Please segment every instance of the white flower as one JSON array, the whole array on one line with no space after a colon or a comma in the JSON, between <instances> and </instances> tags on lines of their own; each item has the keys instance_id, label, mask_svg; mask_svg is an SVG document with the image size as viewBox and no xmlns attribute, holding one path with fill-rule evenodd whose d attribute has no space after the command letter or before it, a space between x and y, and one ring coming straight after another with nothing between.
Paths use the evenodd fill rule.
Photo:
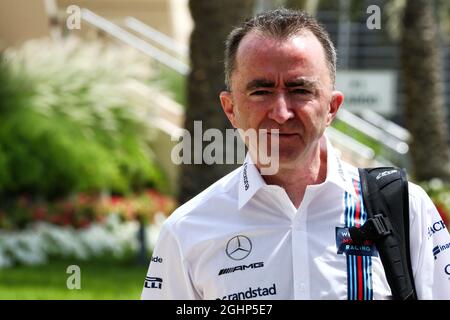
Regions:
<instances>
[{"instance_id":1,"label":"white flower","mask_svg":"<svg viewBox=\"0 0 450 320\"><path fill-rule=\"evenodd\" d=\"M94 223L85 229L77 230L70 226L59 226L44 222L38 222L26 230L16 231L0 231L0 268L9 267L17 263L28 265L45 264L50 256L55 257L74 258L84 260L108 254L116 258L121 258L127 253L137 253L139 248L138 232L140 224L136 221L121 222L119 217L115 214L109 216L105 224ZM145 227L147 248L152 251L156 243L165 216L161 213L156 215L155 224Z\"/></svg>"}]
</instances>

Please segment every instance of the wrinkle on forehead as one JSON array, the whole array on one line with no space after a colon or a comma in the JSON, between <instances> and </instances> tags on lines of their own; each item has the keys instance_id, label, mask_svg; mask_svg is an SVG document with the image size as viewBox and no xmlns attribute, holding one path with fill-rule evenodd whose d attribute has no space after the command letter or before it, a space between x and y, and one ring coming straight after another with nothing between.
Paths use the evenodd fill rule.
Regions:
<instances>
[{"instance_id":1,"label":"wrinkle on forehead","mask_svg":"<svg viewBox=\"0 0 450 320\"><path fill-rule=\"evenodd\" d=\"M258 65L255 65L255 59L264 59L265 55L271 58L279 53L281 65L290 64L304 69L304 71L311 70L315 70L320 73L325 72L327 77L329 72L323 47L313 33L308 30L302 31L286 38L276 38L257 30L255 30L246 35L239 46L236 58L236 64L232 76L237 74L243 68L248 71L249 70L257 76L256 73L259 73ZM320 74L310 74L316 78ZM275 64L273 69L277 70ZM286 50L287 47L291 50Z\"/></svg>"}]
</instances>

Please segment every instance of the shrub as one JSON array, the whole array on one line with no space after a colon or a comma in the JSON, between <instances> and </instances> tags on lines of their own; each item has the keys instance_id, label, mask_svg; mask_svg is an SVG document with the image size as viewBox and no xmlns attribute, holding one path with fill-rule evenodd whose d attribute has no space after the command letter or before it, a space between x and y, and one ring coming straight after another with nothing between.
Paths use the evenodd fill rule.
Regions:
<instances>
[{"instance_id":1,"label":"shrub","mask_svg":"<svg viewBox=\"0 0 450 320\"><path fill-rule=\"evenodd\" d=\"M117 193L125 193L150 187L165 191L167 186L148 143L154 134L148 120L153 113L151 101L145 106L131 102L129 88L136 82L147 83L151 73L150 64L135 52L97 43L84 43L76 39L68 39L54 44L49 40L32 40L18 49L5 51L0 63L0 115L2 122L0 129L0 194L6 197L23 193L43 196L49 198L63 196L76 192L95 192L106 190Z\"/></svg>"},{"instance_id":2,"label":"shrub","mask_svg":"<svg viewBox=\"0 0 450 320\"><path fill-rule=\"evenodd\" d=\"M155 222L154 219L155 215L160 214L167 216L175 209L176 203L171 197L165 196L154 190L146 190L139 193L128 195L125 197L117 195L111 196L103 194L85 194L81 193L67 197L55 199L51 201L47 201L43 199L36 199L23 195L19 197L11 199L0 204L0 229L11 230L25 229L34 223L39 222L44 222L60 226L72 227L76 229L81 229L89 227L92 223L104 223L109 215L116 214L123 221L139 221L145 224L151 224Z\"/></svg>"},{"instance_id":3,"label":"shrub","mask_svg":"<svg viewBox=\"0 0 450 320\"><path fill-rule=\"evenodd\" d=\"M136 235L140 224L136 221L122 221L117 215L111 214L104 223L94 223L85 228L75 229L70 226L60 226L44 222L36 222L27 229L18 231L10 231L0 230L0 269L17 265L43 265L53 259L73 259L86 261L106 257L110 260L124 260L136 255L139 249L139 242ZM146 227L146 245L150 252L153 249L160 231L162 217L153 224Z\"/></svg>"}]
</instances>

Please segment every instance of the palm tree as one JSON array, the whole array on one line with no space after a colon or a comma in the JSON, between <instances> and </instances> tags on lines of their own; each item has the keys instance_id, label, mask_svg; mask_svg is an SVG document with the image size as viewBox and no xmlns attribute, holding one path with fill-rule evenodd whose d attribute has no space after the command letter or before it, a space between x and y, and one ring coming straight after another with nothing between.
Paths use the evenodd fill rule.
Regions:
<instances>
[{"instance_id":1,"label":"palm tree","mask_svg":"<svg viewBox=\"0 0 450 320\"><path fill-rule=\"evenodd\" d=\"M406 98L406 125L412 135L411 152L414 170L415 178L420 181L428 180L435 177L439 177L450 182L449 153L444 106L444 95L441 63L437 38L437 26L433 14L432 2L426 0L407 1L403 12L401 46L402 74Z\"/></svg>"},{"instance_id":2,"label":"palm tree","mask_svg":"<svg viewBox=\"0 0 450 320\"><path fill-rule=\"evenodd\" d=\"M194 29L191 35L190 44L191 70L188 79L187 90L188 94L185 127L194 138L194 121L202 120L202 132L210 128L216 128L225 133L225 129L232 128L222 110L218 96L221 90L225 90L223 69L224 53L224 44L226 37L234 25L238 24L243 18L251 15L253 10L253 0L189 0L189 6L194 22ZM184 164L182 168L180 193L178 197L179 202L183 203L191 198L236 167L236 165L228 165Z\"/></svg>"}]
</instances>

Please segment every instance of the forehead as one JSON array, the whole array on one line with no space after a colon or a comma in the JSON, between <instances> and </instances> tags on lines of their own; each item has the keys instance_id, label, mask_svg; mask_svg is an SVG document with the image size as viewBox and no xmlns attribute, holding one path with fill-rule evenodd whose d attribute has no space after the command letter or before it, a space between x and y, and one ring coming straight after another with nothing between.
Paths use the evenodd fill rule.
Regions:
<instances>
[{"instance_id":1,"label":"forehead","mask_svg":"<svg viewBox=\"0 0 450 320\"><path fill-rule=\"evenodd\" d=\"M243 38L240 44L236 55L235 68L234 72L238 78L257 77L269 78L282 76L285 77L296 77L303 76L315 78L327 77L328 70L324 50L318 39L308 30L303 31L284 39L275 38L257 31L252 31Z\"/></svg>"}]
</instances>

